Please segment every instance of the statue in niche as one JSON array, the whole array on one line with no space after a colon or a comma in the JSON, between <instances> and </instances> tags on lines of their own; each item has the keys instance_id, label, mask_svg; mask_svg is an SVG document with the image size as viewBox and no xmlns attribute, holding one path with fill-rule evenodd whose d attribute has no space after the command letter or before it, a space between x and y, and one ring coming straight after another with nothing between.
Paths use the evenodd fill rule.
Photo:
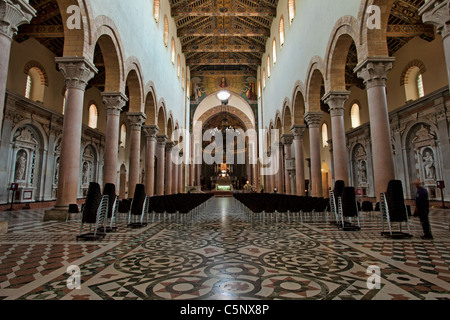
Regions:
<instances>
[{"instance_id":1,"label":"statue in niche","mask_svg":"<svg viewBox=\"0 0 450 320\"><path fill-rule=\"evenodd\" d=\"M367 171L366 162L363 160L357 162L357 169L358 181L358 185L362 185L367 183Z\"/></svg>"},{"instance_id":2,"label":"statue in niche","mask_svg":"<svg viewBox=\"0 0 450 320\"><path fill-rule=\"evenodd\" d=\"M435 162L432 152L430 149L426 149L424 153L423 159L423 163L425 171L425 179L428 180L435 180L436 178L436 172L434 164Z\"/></svg>"},{"instance_id":3,"label":"statue in niche","mask_svg":"<svg viewBox=\"0 0 450 320\"><path fill-rule=\"evenodd\" d=\"M21 181L25 180L25 174L27 162L27 155L25 151L23 150L22 150L17 153L15 171L15 181Z\"/></svg>"},{"instance_id":4,"label":"statue in niche","mask_svg":"<svg viewBox=\"0 0 450 320\"><path fill-rule=\"evenodd\" d=\"M59 180L59 174L60 162L60 158L59 158L56 160L55 169L54 184L57 185Z\"/></svg>"},{"instance_id":5,"label":"statue in niche","mask_svg":"<svg viewBox=\"0 0 450 320\"><path fill-rule=\"evenodd\" d=\"M88 162L84 162L83 164L82 173L82 183L83 185L87 185L89 182L90 170L90 166Z\"/></svg>"}]
</instances>

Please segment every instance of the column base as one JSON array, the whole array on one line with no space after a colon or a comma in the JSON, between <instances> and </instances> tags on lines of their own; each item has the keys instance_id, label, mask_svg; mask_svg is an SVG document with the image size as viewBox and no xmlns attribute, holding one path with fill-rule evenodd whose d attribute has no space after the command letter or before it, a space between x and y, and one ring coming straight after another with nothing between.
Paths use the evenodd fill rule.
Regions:
<instances>
[{"instance_id":1,"label":"column base","mask_svg":"<svg viewBox=\"0 0 450 320\"><path fill-rule=\"evenodd\" d=\"M8 230L8 221L0 221L0 234L7 234Z\"/></svg>"},{"instance_id":2,"label":"column base","mask_svg":"<svg viewBox=\"0 0 450 320\"><path fill-rule=\"evenodd\" d=\"M43 222L52 221L64 222L67 220L68 212L68 207L55 207L47 211L45 211L44 218Z\"/></svg>"}]
</instances>

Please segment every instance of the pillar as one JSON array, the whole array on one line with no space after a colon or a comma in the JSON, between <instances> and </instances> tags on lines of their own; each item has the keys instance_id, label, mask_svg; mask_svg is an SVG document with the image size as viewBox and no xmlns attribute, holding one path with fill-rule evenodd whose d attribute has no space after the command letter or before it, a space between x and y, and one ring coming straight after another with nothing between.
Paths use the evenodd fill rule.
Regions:
<instances>
[{"instance_id":1,"label":"pillar","mask_svg":"<svg viewBox=\"0 0 450 320\"><path fill-rule=\"evenodd\" d=\"M165 155L166 143L168 139L168 135L157 135L157 174L156 195L164 195L165 169Z\"/></svg>"},{"instance_id":2,"label":"pillar","mask_svg":"<svg viewBox=\"0 0 450 320\"><path fill-rule=\"evenodd\" d=\"M284 193L284 150L283 152L284 147L282 143L283 142L278 142L275 144L278 149L278 154L277 152L278 159L277 159L279 167L279 169L276 175L276 186L278 190L278 193Z\"/></svg>"},{"instance_id":3,"label":"pillar","mask_svg":"<svg viewBox=\"0 0 450 320\"><path fill-rule=\"evenodd\" d=\"M336 180L341 180L345 182L346 186L349 186L349 164L347 151L344 118L345 104L351 92L343 91L341 92L330 92L323 97L323 101L329 106L331 118L332 126L333 156L334 176Z\"/></svg>"},{"instance_id":4,"label":"pillar","mask_svg":"<svg viewBox=\"0 0 450 320\"><path fill-rule=\"evenodd\" d=\"M449 83L450 83L450 2L447 0L428 0L419 10L419 15L421 15L422 19L425 24L431 24L437 27L437 33L442 35L442 38L445 56Z\"/></svg>"},{"instance_id":5,"label":"pillar","mask_svg":"<svg viewBox=\"0 0 450 320\"><path fill-rule=\"evenodd\" d=\"M0 80L0 123L3 123L4 106L8 72L9 66L11 46L13 37L17 34L19 26L30 22L36 15L36 11L27 1L21 0L0 0Z\"/></svg>"},{"instance_id":6,"label":"pillar","mask_svg":"<svg viewBox=\"0 0 450 320\"><path fill-rule=\"evenodd\" d=\"M194 136L192 130L190 133L190 154L189 173L189 186L194 186L195 174L195 159L194 140Z\"/></svg>"},{"instance_id":7,"label":"pillar","mask_svg":"<svg viewBox=\"0 0 450 320\"><path fill-rule=\"evenodd\" d=\"M363 79L367 90L371 135L373 154L373 164L377 199L379 199L381 193L386 192L389 181L395 179L395 172L389 118L386 91L386 87L387 73L392 69L395 58L388 57L384 58L368 58L356 67L355 71L357 72L358 77Z\"/></svg>"},{"instance_id":8,"label":"pillar","mask_svg":"<svg viewBox=\"0 0 450 320\"><path fill-rule=\"evenodd\" d=\"M307 123L309 128L310 142L311 175L310 179L311 187L311 197L322 197L322 174L321 169L320 138L320 125L322 117L322 112L308 112L305 116L305 120Z\"/></svg>"},{"instance_id":9,"label":"pillar","mask_svg":"<svg viewBox=\"0 0 450 320\"><path fill-rule=\"evenodd\" d=\"M145 153L146 151L145 160L145 185L147 194L151 196L155 196L155 159L156 143L157 139L156 138L160 128L156 125L148 125L143 127L144 132L146 140L146 144Z\"/></svg>"},{"instance_id":10,"label":"pillar","mask_svg":"<svg viewBox=\"0 0 450 320\"><path fill-rule=\"evenodd\" d=\"M295 125L291 127L294 138L295 157L296 181L296 189L297 195L302 196L306 195L305 190L306 186L305 185L304 159L303 142L303 136L306 129L306 125Z\"/></svg>"},{"instance_id":11,"label":"pillar","mask_svg":"<svg viewBox=\"0 0 450 320\"><path fill-rule=\"evenodd\" d=\"M69 204L77 203L77 196L79 184L79 175L81 152L82 120L83 116L84 95L86 86L89 80L94 76L97 71L94 65L84 58L72 57L65 57L61 58L56 58L59 68L65 79L67 91L66 106L63 129L61 149L57 199L55 208L45 213L44 221L54 220L65 221Z\"/></svg>"},{"instance_id":12,"label":"pillar","mask_svg":"<svg viewBox=\"0 0 450 320\"><path fill-rule=\"evenodd\" d=\"M129 167L129 196L134 198L134 194L136 185L140 183L140 168L141 136L142 127L146 118L145 114L138 112L131 112L127 114L131 127L130 138L130 144Z\"/></svg>"},{"instance_id":13,"label":"pillar","mask_svg":"<svg viewBox=\"0 0 450 320\"><path fill-rule=\"evenodd\" d=\"M169 141L168 143L167 141L165 148L166 148L165 153L166 151L165 170L165 194L168 195L172 194L173 176L173 170L172 153L174 146L174 142Z\"/></svg>"},{"instance_id":14,"label":"pillar","mask_svg":"<svg viewBox=\"0 0 450 320\"><path fill-rule=\"evenodd\" d=\"M178 166L178 193L185 193L183 174L184 162L181 162ZM183 159L184 155L185 154L181 151L179 154L180 159Z\"/></svg>"},{"instance_id":15,"label":"pillar","mask_svg":"<svg viewBox=\"0 0 450 320\"><path fill-rule=\"evenodd\" d=\"M177 145L173 148L173 152L171 152L173 160L172 163L171 167L173 174L173 179L172 177L173 182L172 185L171 194L177 194L178 192L178 177L179 179L178 172L179 164L179 159L175 159L174 157L179 157L180 149Z\"/></svg>"},{"instance_id":16,"label":"pillar","mask_svg":"<svg viewBox=\"0 0 450 320\"><path fill-rule=\"evenodd\" d=\"M104 184L111 183L116 185L117 181L118 159L119 140L120 122L120 114L128 99L126 96L121 93L103 93L102 95L104 104L106 105L107 117L104 158L103 175L103 180Z\"/></svg>"},{"instance_id":17,"label":"pillar","mask_svg":"<svg viewBox=\"0 0 450 320\"><path fill-rule=\"evenodd\" d=\"M292 134L285 134L281 136L282 143L284 147L285 160L291 159L292 158L292 154L291 150L294 137ZM286 188L286 194L292 194L291 189L291 181L289 173L286 167L286 165L284 165L284 176Z\"/></svg>"}]
</instances>

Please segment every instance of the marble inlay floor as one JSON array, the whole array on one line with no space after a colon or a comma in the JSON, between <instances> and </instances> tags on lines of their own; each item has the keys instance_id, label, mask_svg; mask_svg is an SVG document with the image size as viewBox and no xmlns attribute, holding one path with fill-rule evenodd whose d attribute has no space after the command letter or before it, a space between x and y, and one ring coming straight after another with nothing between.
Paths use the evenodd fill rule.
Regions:
<instances>
[{"instance_id":1,"label":"marble inlay floor","mask_svg":"<svg viewBox=\"0 0 450 320\"><path fill-rule=\"evenodd\" d=\"M353 299L414 300L450 298L450 244L449 215L443 211L433 211L431 219L435 241L420 240L421 230L418 218L412 218L412 240L391 240L381 236L381 224L376 216L363 215L362 230L358 232L344 232L323 221L313 221L308 217L279 221L246 213L238 202L230 198L214 198L207 203L194 219L187 222L156 220L143 229L128 229L122 221L117 233L108 234L103 241L95 242L76 242L76 236L79 231L79 223L75 221L67 223L41 222L43 211L22 211L11 213L0 213L0 220L10 220L9 233L0 237L0 300L39 300L160 299L265 299L319 299L336 300ZM67 289L67 268L71 265L79 266L81 273L81 290ZM368 266L378 266L381 270L381 289L367 289Z\"/></svg>"}]
</instances>

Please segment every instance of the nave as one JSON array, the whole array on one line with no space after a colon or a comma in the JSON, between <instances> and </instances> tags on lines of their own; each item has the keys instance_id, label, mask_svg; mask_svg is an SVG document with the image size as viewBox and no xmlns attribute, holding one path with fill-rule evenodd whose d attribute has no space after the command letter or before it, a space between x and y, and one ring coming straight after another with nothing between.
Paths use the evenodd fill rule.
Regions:
<instances>
[{"instance_id":1,"label":"nave","mask_svg":"<svg viewBox=\"0 0 450 320\"><path fill-rule=\"evenodd\" d=\"M362 214L361 232L343 232L322 219L314 219L306 215L297 215L288 221L286 217L263 216L256 214L249 214L234 198L216 198L208 201L201 209L182 221L175 217L152 216L148 226L141 229L127 229L125 217L120 217L118 232L109 234L100 242L75 242L79 229L79 222L42 222L43 210L0 213L1 218L9 221L9 233L0 237L0 300L9 300L203 300L230 300L241 299L271 300L276 299L373 300L433 300L450 298L450 240L448 236L449 217L442 210L432 209L430 216L435 241L421 241L421 228L418 218L411 218L412 240L390 240L380 236L381 224L376 215ZM66 283L68 277L67 268L71 264L81 268L81 290L68 290ZM378 266L381 271L381 289L369 290L367 284L369 266Z\"/></svg>"}]
</instances>

